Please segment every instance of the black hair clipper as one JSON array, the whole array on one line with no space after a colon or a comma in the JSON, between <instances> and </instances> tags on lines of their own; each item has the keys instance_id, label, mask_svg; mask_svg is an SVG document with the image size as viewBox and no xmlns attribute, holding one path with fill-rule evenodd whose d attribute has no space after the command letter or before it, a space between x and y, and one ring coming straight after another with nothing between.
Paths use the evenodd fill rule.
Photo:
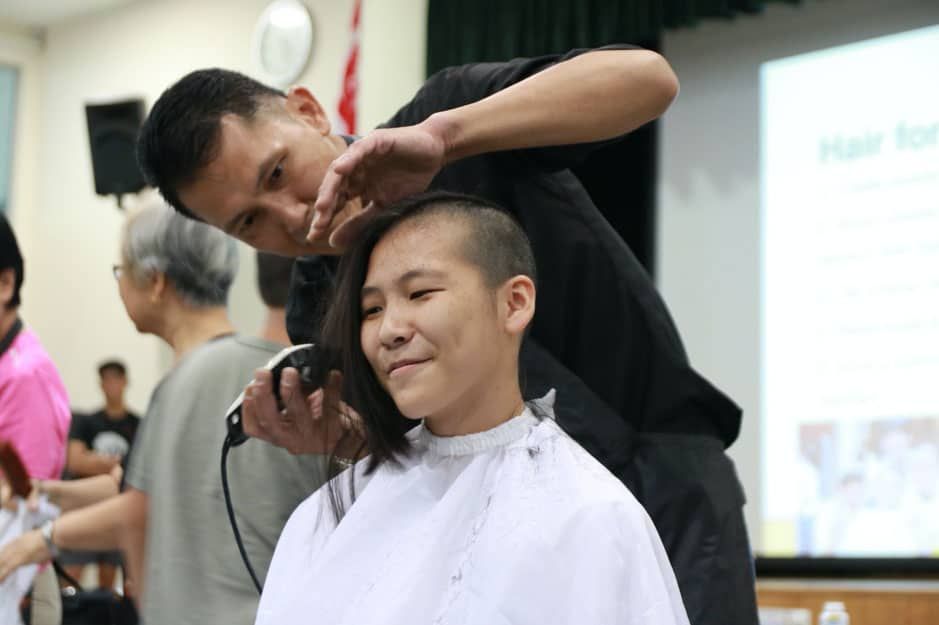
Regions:
<instances>
[{"instance_id":1,"label":"black hair clipper","mask_svg":"<svg viewBox=\"0 0 939 625\"><path fill-rule=\"evenodd\" d=\"M333 366L332 360L323 348L315 344L309 343L286 348L271 358L264 367L272 372L272 389L279 408L283 408L280 393L281 374L286 367L293 367L299 372L301 392L308 395L325 384L328 372ZM235 447L249 439L243 430L241 411L244 394L243 390L227 411L225 417L230 445Z\"/></svg>"}]
</instances>

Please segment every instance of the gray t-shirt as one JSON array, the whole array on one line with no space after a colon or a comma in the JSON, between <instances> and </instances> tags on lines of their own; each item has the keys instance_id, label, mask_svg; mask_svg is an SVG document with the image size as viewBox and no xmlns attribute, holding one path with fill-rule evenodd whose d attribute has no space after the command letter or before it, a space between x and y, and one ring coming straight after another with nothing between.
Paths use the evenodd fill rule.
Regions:
<instances>
[{"instance_id":1,"label":"gray t-shirt","mask_svg":"<svg viewBox=\"0 0 939 625\"><path fill-rule=\"evenodd\" d=\"M227 516L221 484L220 457L226 430L224 419L226 410L253 376L253 372L281 349L275 344L255 338L231 336L210 341L187 354L155 389L136 441L127 476L127 484L148 494L147 556L142 621L148 625L253 624L259 598L240 557ZM253 566L263 584L278 538L293 509L325 481L324 457L290 455L287 451L254 439L230 451L228 462L229 485L240 531Z\"/></svg>"}]
</instances>

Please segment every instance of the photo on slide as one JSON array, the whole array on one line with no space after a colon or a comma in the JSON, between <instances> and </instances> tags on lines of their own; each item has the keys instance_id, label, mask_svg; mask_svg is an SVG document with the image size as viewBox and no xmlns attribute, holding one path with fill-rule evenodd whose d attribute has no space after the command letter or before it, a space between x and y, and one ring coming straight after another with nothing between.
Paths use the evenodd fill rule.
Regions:
<instances>
[{"instance_id":1,"label":"photo on slide","mask_svg":"<svg viewBox=\"0 0 939 625\"><path fill-rule=\"evenodd\" d=\"M797 473L802 481L804 496L799 503L796 526L797 552L806 555L850 557L886 557L904 554L915 556L939 556L939 485L939 418L888 419L856 423L806 423L799 428L799 464Z\"/></svg>"}]
</instances>

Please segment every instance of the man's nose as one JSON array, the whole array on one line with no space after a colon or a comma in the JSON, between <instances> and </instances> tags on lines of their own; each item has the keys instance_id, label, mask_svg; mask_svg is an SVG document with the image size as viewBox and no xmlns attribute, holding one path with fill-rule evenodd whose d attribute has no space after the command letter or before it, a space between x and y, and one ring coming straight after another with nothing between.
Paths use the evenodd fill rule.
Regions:
<instances>
[{"instance_id":1,"label":"man's nose","mask_svg":"<svg viewBox=\"0 0 939 625\"><path fill-rule=\"evenodd\" d=\"M278 199L278 208L284 228L293 239L300 241L305 241L309 228L311 217L311 208L310 204L300 201L295 198L285 196Z\"/></svg>"}]
</instances>

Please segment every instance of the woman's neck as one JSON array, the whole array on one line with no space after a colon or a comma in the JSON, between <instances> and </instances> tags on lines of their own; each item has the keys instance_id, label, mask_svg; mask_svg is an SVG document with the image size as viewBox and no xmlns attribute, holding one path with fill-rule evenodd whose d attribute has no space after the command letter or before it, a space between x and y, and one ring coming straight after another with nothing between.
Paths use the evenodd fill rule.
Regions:
<instances>
[{"instance_id":1,"label":"woman's neck","mask_svg":"<svg viewBox=\"0 0 939 625\"><path fill-rule=\"evenodd\" d=\"M234 328L229 319L225 307L212 307L201 309L191 309L181 308L176 311L163 334L163 338L172 348L174 352L174 361L178 362L189 352L212 339L225 334L234 333Z\"/></svg>"},{"instance_id":2,"label":"woman's neck","mask_svg":"<svg viewBox=\"0 0 939 625\"><path fill-rule=\"evenodd\" d=\"M516 368L513 375L504 375L488 379L483 383L474 386L436 415L429 416L424 419L425 427L437 436L458 436L478 433L492 429L520 414L524 408L524 402L518 382L518 373Z\"/></svg>"}]
</instances>

